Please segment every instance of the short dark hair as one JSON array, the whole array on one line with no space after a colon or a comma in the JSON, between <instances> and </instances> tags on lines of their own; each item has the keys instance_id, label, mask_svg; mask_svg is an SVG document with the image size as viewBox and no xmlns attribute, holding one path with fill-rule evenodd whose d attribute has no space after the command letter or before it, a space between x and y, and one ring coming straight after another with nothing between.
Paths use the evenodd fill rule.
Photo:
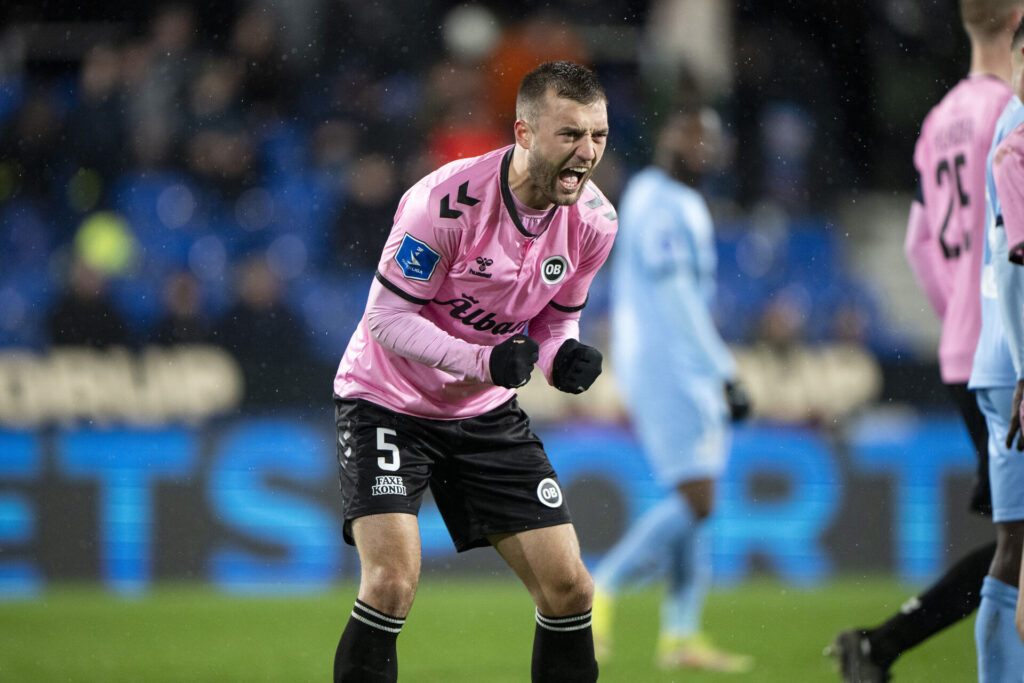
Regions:
<instances>
[{"instance_id":1,"label":"short dark hair","mask_svg":"<svg viewBox=\"0 0 1024 683\"><path fill-rule=\"evenodd\" d=\"M984 40L990 39L1001 33L1004 29L1011 12L1024 6L1021 0L959 0L961 18L965 28L972 37Z\"/></svg>"},{"instance_id":2,"label":"short dark hair","mask_svg":"<svg viewBox=\"0 0 1024 683\"><path fill-rule=\"evenodd\" d=\"M570 99L585 105L591 104L600 100L608 100L596 75L588 68L566 61L549 61L541 64L524 77L519 87L516 104L516 117L531 123L535 122L539 113L538 108L543 102L548 90L552 89L558 97Z\"/></svg>"}]
</instances>

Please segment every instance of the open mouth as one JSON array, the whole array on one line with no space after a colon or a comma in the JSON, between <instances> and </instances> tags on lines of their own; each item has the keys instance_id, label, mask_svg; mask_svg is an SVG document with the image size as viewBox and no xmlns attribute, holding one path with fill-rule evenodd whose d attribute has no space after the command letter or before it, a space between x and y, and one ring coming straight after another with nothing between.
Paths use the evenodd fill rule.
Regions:
<instances>
[{"instance_id":1,"label":"open mouth","mask_svg":"<svg viewBox=\"0 0 1024 683\"><path fill-rule=\"evenodd\" d=\"M589 169L586 167L577 166L564 169L558 174L558 182L562 190L569 193L574 193L579 189L581 184Z\"/></svg>"}]
</instances>

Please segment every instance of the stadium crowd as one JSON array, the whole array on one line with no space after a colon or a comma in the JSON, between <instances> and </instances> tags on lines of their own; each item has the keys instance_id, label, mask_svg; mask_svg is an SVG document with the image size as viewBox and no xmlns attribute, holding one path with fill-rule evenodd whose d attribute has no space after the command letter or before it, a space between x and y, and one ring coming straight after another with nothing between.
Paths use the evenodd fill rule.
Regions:
<instances>
[{"instance_id":1,"label":"stadium crowd","mask_svg":"<svg viewBox=\"0 0 1024 683\"><path fill-rule=\"evenodd\" d=\"M652 110L682 93L712 103L723 113L733 160L707 188L720 225L721 326L727 341L855 338L882 355L901 351L878 320L877 293L850 274L832 211L837 197L875 189L908 190L913 179L907 151L925 103L960 74L954 59L936 60L929 79L900 78L880 65L956 22L955 12L924 14L902 3L876 1L877 8L848 9L845 26L811 2L793 2L769 16L751 2L726 11L715 3L617 0L606 4L522 2L514 14L498 3L410 2L309 2L240 2L214 8L188 2L102 14L60 3L8 9L0 80L0 346L42 349L58 344L125 345L206 341L223 344L255 368L306 358L327 377L363 308L367 270L372 270L402 190L438 164L495 148L511 140L511 104L521 74L543 59L566 58L594 66L609 90L612 139L597 181L615 202L625 178L646 160ZM42 29L73 17L66 34ZM702 49L690 55L677 49L683 38ZM862 41L834 41L853 26ZM901 101L919 95L921 103L900 109ZM594 309L604 305L598 280Z\"/></svg>"}]
</instances>

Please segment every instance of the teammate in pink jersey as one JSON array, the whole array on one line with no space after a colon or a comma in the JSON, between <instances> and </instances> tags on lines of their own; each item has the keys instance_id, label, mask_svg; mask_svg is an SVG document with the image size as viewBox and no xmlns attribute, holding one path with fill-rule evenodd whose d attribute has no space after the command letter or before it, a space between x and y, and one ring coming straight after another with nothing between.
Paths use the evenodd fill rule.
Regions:
<instances>
[{"instance_id":1,"label":"teammate in pink jersey","mask_svg":"<svg viewBox=\"0 0 1024 683\"><path fill-rule=\"evenodd\" d=\"M997 120L1010 97L1010 41L1024 9L1023 0L960 0L961 17L972 47L970 71L927 115L915 148L914 163L919 175L919 194L912 204L904 250L916 277L943 323L938 353L941 374L963 416L978 458L977 479L971 498L971 510L990 517L991 497L988 474L988 435L985 420L967 386L981 325L980 296L982 249L985 232L985 164ZM878 627L850 629L839 634L827 651L838 659L843 680L861 682L888 681L890 667L902 653L973 612L979 606L981 586L995 552L995 541L971 551L926 591L906 602L902 609Z\"/></svg>"},{"instance_id":2,"label":"teammate in pink jersey","mask_svg":"<svg viewBox=\"0 0 1024 683\"><path fill-rule=\"evenodd\" d=\"M567 683L596 681L598 672L590 625L593 582L580 557L578 540L555 472L516 399L514 389L527 382L536 363L552 386L570 393L584 392L601 372L601 353L577 341L579 319L593 277L610 252L617 225L614 208L589 180L605 149L608 130L605 93L592 71L567 62L547 62L522 80L517 101L514 145L474 158L450 163L422 179L403 196L373 282L365 313L343 356L334 384L345 539L356 545L362 565L358 597L335 654L334 681L396 681L396 640L413 601L420 570L420 541L416 515L428 486L458 551L491 544L525 584L537 607L531 680Z\"/></svg>"}]
</instances>

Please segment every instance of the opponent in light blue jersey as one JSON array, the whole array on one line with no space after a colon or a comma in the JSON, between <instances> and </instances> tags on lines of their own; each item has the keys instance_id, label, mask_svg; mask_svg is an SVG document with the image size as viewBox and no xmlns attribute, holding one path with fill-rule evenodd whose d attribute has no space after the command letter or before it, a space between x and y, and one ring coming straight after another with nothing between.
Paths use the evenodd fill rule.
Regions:
<instances>
[{"instance_id":1,"label":"opponent in light blue jersey","mask_svg":"<svg viewBox=\"0 0 1024 683\"><path fill-rule=\"evenodd\" d=\"M667 489L665 499L641 517L599 565L595 573L594 636L599 656L609 654L613 596L626 584L651 567L666 568L669 592L663 604L658 656L660 666L739 671L751 667L750 658L718 651L701 632L700 623L704 597L710 582L710 560L701 531L704 519L711 513L715 482L724 468L729 441L730 402L739 411L750 407L735 381L735 362L714 325L710 307L715 287L716 254L712 221L706 202L694 187L719 147L720 123L710 109L672 115L660 132L654 166L640 172L628 184L619 207L619 229L612 264L612 348L614 373L641 444L659 483Z\"/></svg>"},{"instance_id":2,"label":"opponent in light blue jersey","mask_svg":"<svg viewBox=\"0 0 1024 683\"><path fill-rule=\"evenodd\" d=\"M1011 131L1024 121L1024 106L1015 95L1008 102L997 123L986 165L986 238L984 246L981 285L982 328L975 354L968 386L971 390L1015 386L1024 366L1024 340L1019 339L1019 324L1004 326L1000 309L1012 305L1016 288L1013 283L1024 283L1024 272L1009 262L1006 235L1002 223L1002 213L993 179L992 163L996 148ZM1011 357L1007 339L1008 332L1017 336L1018 358ZM1018 310L1021 301L1017 298Z\"/></svg>"},{"instance_id":3,"label":"opponent in light blue jersey","mask_svg":"<svg viewBox=\"0 0 1024 683\"><path fill-rule=\"evenodd\" d=\"M1024 329L1020 314L1024 307L1024 269L1010 262L1002 209L993 174L993 161L1000 143L1024 121L1024 106L1015 95L1006 106L997 124L986 166L986 235L981 287L982 327L969 385L975 393L989 430L989 458L993 519L997 529L997 548L989 572L982 585L982 598L975 624L975 635L980 683L1020 681L1024 665L1024 647L1012 626L1017 599L1024 514L1024 459L1007 445L1006 439L1012 414L1013 393L1018 380L1024 377ZM1024 59L1020 53L1024 38L1020 28L1014 42L1014 85L1019 85Z\"/></svg>"}]
</instances>

